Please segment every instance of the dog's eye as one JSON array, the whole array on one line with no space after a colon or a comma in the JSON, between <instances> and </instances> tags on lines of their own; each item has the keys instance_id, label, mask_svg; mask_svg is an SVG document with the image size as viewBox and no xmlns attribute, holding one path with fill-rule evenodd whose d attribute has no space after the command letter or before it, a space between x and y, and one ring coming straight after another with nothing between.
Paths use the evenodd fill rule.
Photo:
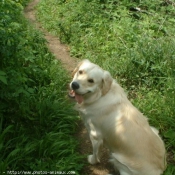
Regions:
<instances>
[{"instance_id":1,"label":"dog's eye","mask_svg":"<svg viewBox=\"0 0 175 175\"><path fill-rule=\"evenodd\" d=\"M83 74L83 71L81 70L79 70L79 74Z\"/></svg>"},{"instance_id":2,"label":"dog's eye","mask_svg":"<svg viewBox=\"0 0 175 175\"><path fill-rule=\"evenodd\" d=\"M93 83L94 83L94 80L92 79L88 79L88 82Z\"/></svg>"}]
</instances>

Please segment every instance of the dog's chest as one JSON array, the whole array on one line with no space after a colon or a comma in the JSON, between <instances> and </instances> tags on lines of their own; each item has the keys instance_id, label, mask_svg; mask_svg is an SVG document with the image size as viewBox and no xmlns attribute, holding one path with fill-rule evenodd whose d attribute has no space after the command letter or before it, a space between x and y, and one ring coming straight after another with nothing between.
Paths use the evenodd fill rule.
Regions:
<instances>
[{"instance_id":1,"label":"dog's chest","mask_svg":"<svg viewBox=\"0 0 175 175\"><path fill-rule=\"evenodd\" d=\"M96 133L98 129L99 131L99 126L101 122L100 123L100 119L102 115L99 115L99 113L95 111L95 112L91 110L81 110L80 113L80 115L84 123L86 128L87 128L88 132L94 136L98 135L96 134L98 133Z\"/></svg>"}]
</instances>

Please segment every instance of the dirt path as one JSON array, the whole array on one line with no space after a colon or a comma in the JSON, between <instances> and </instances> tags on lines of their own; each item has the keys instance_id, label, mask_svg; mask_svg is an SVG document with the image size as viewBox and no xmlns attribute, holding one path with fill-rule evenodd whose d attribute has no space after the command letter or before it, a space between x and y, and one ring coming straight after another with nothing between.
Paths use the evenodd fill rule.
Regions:
<instances>
[{"instance_id":1,"label":"dirt path","mask_svg":"<svg viewBox=\"0 0 175 175\"><path fill-rule=\"evenodd\" d=\"M39 2L41 0L33 0L32 2L28 4L24 11L25 16L32 24L33 25L44 34L46 41L47 39L48 44L47 44L50 51L54 54L57 59L61 60L62 63L64 68L71 72L75 67L76 66L78 61L76 58L70 57L69 50L68 52L68 47L60 42L58 38L54 36L44 29L42 27L40 23L36 20L35 11L35 7ZM108 163L108 151L104 148L103 147L102 154L101 163L93 166L88 164L84 167L82 171L82 175L105 175L109 173L113 173L114 174L112 166ZM90 141L86 130L83 124L79 122L79 130L76 136L76 137L80 143L79 150L81 154L86 155L90 154L92 153L92 149ZM83 161L87 162L87 159Z\"/></svg>"},{"instance_id":2,"label":"dirt path","mask_svg":"<svg viewBox=\"0 0 175 175\"><path fill-rule=\"evenodd\" d=\"M24 13L25 17L29 19L36 28L44 33L45 39L47 40L47 44L50 51L54 54L57 59L61 60L62 63L64 68L68 70L68 71L72 71L73 67L74 69L78 61L76 58L70 57L70 55L68 51L69 50L67 46L61 43L57 37L51 34L43 28L42 27L40 23L36 20L35 13L35 7L39 2L41 0L34 0L30 3L29 3L27 7L25 8Z\"/></svg>"}]
</instances>

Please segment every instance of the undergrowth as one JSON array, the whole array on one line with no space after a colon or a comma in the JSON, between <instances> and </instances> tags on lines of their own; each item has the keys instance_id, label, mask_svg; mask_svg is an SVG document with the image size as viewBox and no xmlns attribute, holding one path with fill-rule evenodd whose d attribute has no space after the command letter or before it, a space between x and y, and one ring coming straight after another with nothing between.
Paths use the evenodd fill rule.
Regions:
<instances>
[{"instance_id":1,"label":"undergrowth","mask_svg":"<svg viewBox=\"0 0 175 175\"><path fill-rule=\"evenodd\" d=\"M61 65L59 61L55 60L53 55L48 50L46 46L46 42L42 34L32 28L24 18L23 13L23 6L29 1L17 0L0 1L0 170L1 174L15 173L25 171L25 172L44 171L58 171L63 172L74 171L77 175L81 166L81 156L76 152L77 146L77 142L73 136L76 130L76 123L78 119L72 109L71 105L66 98L67 94L66 90L69 79L68 75Z\"/></svg>"},{"instance_id":2,"label":"undergrowth","mask_svg":"<svg viewBox=\"0 0 175 175\"><path fill-rule=\"evenodd\" d=\"M45 28L60 38L62 42L70 45L72 55L82 59L86 58L98 64L111 73L127 91L130 99L149 119L150 124L158 128L161 136L164 140L168 154L168 166L165 175L171 175L175 174L175 98L175 27L175 21L174 17L175 13L175 3L170 0L148 0L144 1L134 0L83 0L42 0L37 8L39 20Z\"/></svg>"}]
</instances>

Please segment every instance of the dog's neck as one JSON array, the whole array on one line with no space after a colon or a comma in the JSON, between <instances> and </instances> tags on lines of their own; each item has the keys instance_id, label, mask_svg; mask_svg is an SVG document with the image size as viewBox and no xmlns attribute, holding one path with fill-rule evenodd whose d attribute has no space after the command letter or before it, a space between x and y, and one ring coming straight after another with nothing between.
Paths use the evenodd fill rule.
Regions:
<instances>
[{"instance_id":1,"label":"dog's neck","mask_svg":"<svg viewBox=\"0 0 175 175\"><path fill-rule=\"evenodd\" d=\"M102 109L107 107L103 106L104 105L104 101L108 101L108 106L115 105L113 104L117 105L121 104L123 100L129 102L129 101L126 94L123 89L118 83L114 81L111 86L115 86L115 88L114 88L110 87L112 88L108 92L113 91L115 92L111 93L103 95L100 89L99 88L98 93L94 93L93 95L86 99L86 97L83 102L80 104L77 103L75 107L76 110L84 113L86 109L93 109L95 105L96 110L97 109L104 110ZM110 96L112 95L110 94L116 94L114 95ZM115 89L115 91L113 90Z\"/></svg>"}]
</instances>

